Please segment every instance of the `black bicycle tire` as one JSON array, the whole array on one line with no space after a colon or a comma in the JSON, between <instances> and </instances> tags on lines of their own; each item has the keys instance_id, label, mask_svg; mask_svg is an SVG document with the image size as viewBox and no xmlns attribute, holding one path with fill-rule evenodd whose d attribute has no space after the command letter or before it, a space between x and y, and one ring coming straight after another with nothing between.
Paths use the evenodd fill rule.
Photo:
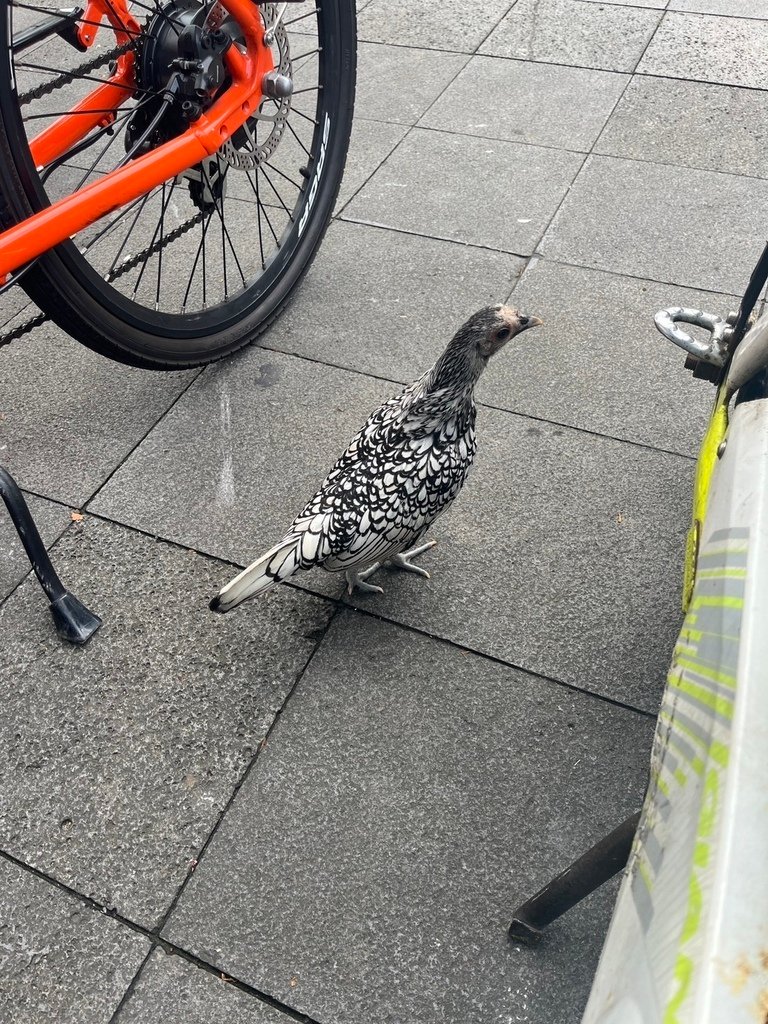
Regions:
<instances>
[{"instance_id":1,"label":"black bicycle tire","mask_svg":"<svg viewBox=\"0 0 768 1024\"><path fill-rule=\"evenodd\" d=\"M251 343L277 318L310 266L330 222L340 185L349 144L354 104L356 65L356 17L354 0L323 0L321 10L324 21L323 47L326 64L338 72L323 80L323 94L312 152L315 161L322 136L324 114L331 115L322 173L312 202L308 186L303 204L312 203L303 233L293 241L289 257L266 293L248 308L231 315L227 323L214 334L159 333L156 324L150 332L121 309L107 309L93 292L95 274L71 242L61 244L39 259L19 283L29 296L57 325L81 343L107 357L129 365L158 370L175 370L212 363ZM41 202L40 182L30 160L16 96L12 62L0 58L0 224L7 228L31 215ZM0 0L0 51L9 54L7 6L10 0Z\"/></svg>"}]
</instances>

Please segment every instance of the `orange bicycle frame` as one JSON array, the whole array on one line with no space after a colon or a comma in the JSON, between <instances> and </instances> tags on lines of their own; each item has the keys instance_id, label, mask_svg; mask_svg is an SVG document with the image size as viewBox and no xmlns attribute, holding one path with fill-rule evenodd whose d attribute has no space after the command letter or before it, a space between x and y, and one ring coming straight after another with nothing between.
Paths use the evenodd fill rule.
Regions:
<instances>
[{"instance_id":1,"label":"orange bicycle frame","mask_svg":"<svg viewBox=\"0 0 768 1024\"><path fill-rule=\"evenodd\" d=\"M10 274L104 216L143 195L210 156L257 110L262 99L263 76L274 70L272 51L264 40L265 30L258 7L250 0L218 0L235 19L244 33L245 53L232 43L223 56L232 84L185 132L51 205L0 234L0 284L5 282ZM39 169L64 154L95 127L107 125L116 119L113 111L133 95L135 88L134 53L122 54L113 75L30 142L31 156ZM114 28L119 46L141 33L141 28L125 7L125 0L90 0L85 18L93 23L106 16ZM77 30L82 44L91 46L98 28L83 24Z\"/></svg>"}]
</instances>

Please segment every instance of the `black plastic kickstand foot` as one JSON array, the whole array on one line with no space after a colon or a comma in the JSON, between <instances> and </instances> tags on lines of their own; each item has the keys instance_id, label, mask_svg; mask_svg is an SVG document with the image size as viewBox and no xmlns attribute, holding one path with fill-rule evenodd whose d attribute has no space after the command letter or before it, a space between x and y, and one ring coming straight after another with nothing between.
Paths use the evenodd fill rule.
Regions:
<instances>
[{"instance_id":1,"label":"black plastic kickstand foot","mask_svg":"<svg viewBox=\"0 0 768 1024\"><path fill-rule=\"evenodd\" d=\"M57 633L62 639L74 644L84 644L102 624L102 620L88 609L63 586L52 564L22 493L9 473L0 465L0 493L35 573L51 604L51 611Z\"/></svg>"},{"instance_id":2,"label":"black plastic kickstand foot","mask_svg":"<svg viewBox=\"0 0 768 1024\"><path fill-rule=\"evenodd\" d=\"M639 812L629 818L590 849L515 911L508 933L511 940L528 945L535 945L540 941L545 927L562 915L625 867L629 858L640 817Z\"/></svg>"},{"instance_id":3,"label":"black plastic kickstand foot","mask_svg":"<svg viewBox=\"0 0 768 1024\"><path fill-rule=\"evenodd\" d=\"M61 597L51 602L50 608L57 634L63 639L71 643L81 645L87 642L93 634L102 624L101 618L92 612L86 607L69 591L64 591Z\"/></svg>"}]
</instances>

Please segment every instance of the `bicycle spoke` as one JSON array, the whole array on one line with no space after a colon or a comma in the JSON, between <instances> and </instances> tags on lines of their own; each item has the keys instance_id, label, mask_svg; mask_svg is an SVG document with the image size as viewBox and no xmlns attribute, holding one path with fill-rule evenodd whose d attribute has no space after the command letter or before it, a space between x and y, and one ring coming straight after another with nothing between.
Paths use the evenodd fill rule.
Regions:
<instances>
[{"instance_id":1,"label":"bicycle spoke","mask_svg":"<svg viewBox=\"0 0 768 1024\"><path fill-rule=\"evenodd\" d=\"M123 119L118 130L113 132L110 139L97 156L96 160L94 161L76 186L76 190L80 189L96 168L115 141L120 138L123 131L127 126L127 119Z\"/></svg>"},{"instance_id":2,"label":"bicycle spoke","mask_svg":"<svg viewBox=\"0 0 768 1024\"><path fill-rule=\"evenodd\" d=\"M255 185L249 171L246 171L247 178L255 194L258 207L263 214L272 235L276 243L279 245L277 237L272 226L265 208L261 200L259 187L258 184L258 170L257 168L255 178Z\"/></svg>"},{"instance_id":3,"label":"bicycle spoke","mask_svg":"<svg viewBox=\"0 0 768 1024\"><path fill-rule=\"evenodd\" d=\"M287 120L286 122L286 126L299 144L306 155L311 159L312 153L305 146L293 128Z\"/></svg>"},{"instance_id":4,"label":"bicycle spoke","mask_svg":"<svg viewBox=\"0 0 768 1024\"><path fill-rule=\"evenodd\" d=\"M162 186L163 194L163 200L161 200L161 209L160 218L147 248L142 262L140 266L140 270L133 288L133 297L135 298L152 251L156 239L163 222L163 218L167 204L170 199L170 194L165 199L165 182Z\"/></svg>"},{"instance_id":5,"label":"bicycle spoke","mask_svg":"<svg viewBox=\"0 0 768 1024\"><path fill-rule=\"evenodd\" d=\"M110 79L103 79L88 75L76 75L73 80L80 81L88 81L103 85L109 85L123 90L131 95L140 94L152 96L158 96L157 92L144 89L134 86L125 85L121 83L115 82ZM58 74L60 73L57 69L39 65L21 64L17 63L15 68L25 70L34 70L46 73Z\"/></svg>"},{"instance_id":6,"label":"bicycle spoke","mask_svg":"<svg viewBox=\"0 0 768 1024\"><path fill-rule=\"evenodd\" d=\"M284 201L267 174L263 166L260 169L270 187L277 197L284 210L288 215L290 221L293 222L294 218L291 211L289 210Z\"/></svg>"},{"instance_id":7,"label":"bicycle spoke","mask_svg":"<svg viewBox=\"0 0 768 1024\"><path fill-rule=\"evenodd\" d=\"M107 280L114 272L115 268L136 225L140 216L150 197L151 193L149 193L143 197L138 209L135 217L107 273Z\"/></svg>"},{"instance_id":8,"label":"bicycle spoke","mask_svg":"<svg viewBox=\"0 0 768 1024\"><path fill-rule=\"evenodd\" d=\"M282 24L284 28L286 28L316 14L318 10L315 8L289 21L283 21Z\"/></svg>"},{"instance_id":9,"label":"bicycle spoke","mask_svg":"<svg viewBox=\"0 0 768 1024\"><path fill-rule=\"evenodd\" d=\"M244 285L246 284L245 278L242 271L238 257L232 242L224 220L223 211L219 206L219 199L221 199L223 209L223 199L216 197L207 174L205 167L203 165L203 176L208 184L209 189L213 198L214 208L219 218L222 231L222 257L224 266L225 284L226 290L226 248L224 244L225 235ZM217 155L217 164L220 169L220 163Z\"/></svg>"},{"instance_id":10,"label":"bicycle spoke","mask_svg":"<svg viewBox=\"0 0 768 1024\"><path fill-rule=\"evenodd\" d=\"M304 185L297 183L280 169L269 161L266 160L262 162L262 166L267 166L291 184L300 192L304 189Z\"/></svg>"},{"instance_id":11,"label":"bicycle spoke","mask_svg":"<svg viewBox=\"0 0 768 1024\"><path fill-rule=\"evenodd\" d=\"M298 115L302 118L310 123L315 126L319 123L318 120L307 115L294 106L291 107L291 112Z\"/></svg>"},{"instance_id":12,"label":"bicycle spoke","mask_svg":"<svg viewBox=\"0 0 768 1024\"><path fill-rule=\"evenodd\" d=\"M160 218L160 245L158 251L158 261L156 281L155 306L156 310L160 308L160 298L162 269L163 245L165 237L165 230L164 228L166 207L176 186L176 178L171 185L168 196L168 200L165 199L166 187L166 183L163 181L162 190L162 202Z\"/></svg>"},{"instance_id":13,"label":"bicycle spoke","mask_svg":"<svg viewBox=\"0 0 768 1024\"><path fill-rule=\"evenodd\" d=\"M182 304L182 313L186 308L187 301L190 292L194 276L201 254L204 250L206 235L211 222L213 213L211 212L208 217L201 222L202 227L201 238L192 266ZM205 309L205 274L203 280L203 306Z\"/></svg>"}]
</instances>

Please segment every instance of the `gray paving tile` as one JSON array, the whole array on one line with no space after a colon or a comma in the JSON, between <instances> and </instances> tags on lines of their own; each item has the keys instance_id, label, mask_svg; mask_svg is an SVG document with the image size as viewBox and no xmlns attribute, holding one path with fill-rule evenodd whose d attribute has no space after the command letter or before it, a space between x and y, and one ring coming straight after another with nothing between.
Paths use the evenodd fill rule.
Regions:
<instances>
[{"instance_id":1,"label":"gray paving tile","mask_svg":"<svg viewBox=\"0 0 768 1024\"><path fill-rule=\"evenodd\" d=\"M768 88L768 26L763 21L668 12L637 68L642 73L764 89Z\"/></svg>"},{"instance_id":2,"label":"gray paving tile","mask_svg":"<svg viewBox=\"0 0 768 1024\"><path fill-rule=\"evenodd\" d=\"M768 0L669 0L669 10L676 11L768 20Z\"/></svg>"},{"instance_id":3,"label":"gray paving tile","mask_svg":"<svg viewBox=\"0 0 768 1024\"><path fill-rule=\"evenodd\" d=\"M668 4L669 0L610 0L611 6L625 6L641 8L648 8L662 10L666 9ZM594 3L605 7L605 0L581 0L581 2Z\"/></svg>"},{"instance_id":4,"label":"gray paving tile","mask_svg":"<svg viewBox=\"0 0 768 1024\"><path fill-rule=\"evenodd\" d=\"M121 366L86 350L49 322L2 353L3 372L0 384L0 406L5 414L2 461L22 486L72 505L82 504L161 416L193 378L196 370L159 374Z\"/></svg>"},{"instance_id":5,"label":"gray paving tile","mask_svg":"<svg viewBox=\"0 0 768 1024\"><path fill-rule=\"evenodd\" d=\"M460 324L476 309L506 299L524 265L522 259L503 253L338 220L329 230L318 255L294 302L263 340L267 346L407 383L429 367Z\"/></svg>"},{"instance_id":6,"label":"gray paving tile","mask_svg":"<svg viewBox=\"0 0 768 1024\"><path fill-rule=\"evenodd\" d=\"M359 606L526 668L655 713L682 616L679 609L684 537L690 513L693 462L485 408L478 415L479 453L472 477L455 509L431 531L440 544L424 558L431 582L385 568L376 577L385 594L354 598Z\"/></svg>"},{"instance_id":7,"label":"gray paving tile","mask_svg":"<svg viewBox=\"0 0 768 1024\"><path fill-rule=\"evenodd\" d=\"M98 513L162 536L184 540L183 544L244 563L262 545L271 546L324 477L330 466L370 412L394 391L392 385L253 347L232 359L209 368L113 478L90 507ZM339 577L318 573L318 581L327 580L331 593L340 591ZM148 483L159 473L164 477L161 487ZM219 568L222 583L230 571Z\"/></svg>"},{"instance_id":8,"label":"gray paving tile","mask_svg":"<svg viewBox=\"0 0 768 1024\"><path fill-rule=\"evenodd\" d=\"M693 469L692 462L497 411L480 410L480 454L473 478L452 513L435 529L441 545L428 556L432 582L401 573L381 572L385 595L360 601L376 612L529 668L655 710L679 623L679 578ZM159 535L244 564L279 538L372 408L396 389L367 378L282 355L250 350L234 364L210 369L111 480L95 505L96 511ZM296 578L300 586L339 595L344 581L319 570ZM514 348L500 358L513 360Z\"/></svg>"},{"instance_id":9,"label":"gray paving tile","mask_svg":"<svg viewBox=\"0 0 768 1024\"><path fill-rule=\"evenodd\" d=\"M4 503L0 502L0 601L4 599L31 570L30 565L15 529L8 515ZM44 544L48 546L55 541L70 523L70 509L44 500L32 495L25 495L26 501L39 529ZM3 449L0 445L0 456Z\"/></svg>"},{"instance_id":10,"label":"gray paving tile","mask_svg":"<svg viewBox=\"0 0 768 1024\"><path fill-rule=\"evenodd\" d=\"M367 43L360 43L358 49L358 65L355 104L355 117L413 125L451 81L468 60L466 55L418 48Z\"/></svg>"},{"instance_id":11,"label":"gray paving tile","mask_svg":"<svg viewBox=\"0 0 768 1024\"><path fill-rule=\"evenodd\" d=\"M585 151L590 149L629 80L627 76L608 72L486 57L474 57L453 83L422 118L420 125L479 136Z\"/></svg>"},{"instance_id":12,"label":"gray paving tile","mask_svg":"<svg viewBox=\"0 0 768 1024\"><path fill-rule=\"evenodd\" d=\"M509 358L498 359L481 381L477 396L493 405L691 456L696 454L708 420L714 393L710 383L694 379L684 367L684 353L659 336L652 322L655 311L670 305L694 306L723 314L738 307L738 299L683 289L542 261L526 271L512 296L511 303L545 318L545 326L524 337Z\"/></svg>"},{"instance_id":13,"label":"gray paving tile","mask_svg":"<svg viewBox=\"0 0 768 1024\"><path fill-rule=\"evenodd\" d=\"M574 65L616 71L633 71L658 24L663 12L659 10L609 5L596 5L576 0L519 0L481 47L482 53L567 65Z\"/></svg>"},{"instance_id":14,"label":"gray paving tile","mask_svg":"<svg viewBox=\"0 0 768 1024\"><path fill-rule=\"evenodd\" d=\"M768 158L765 152L764 142L768 128L768 114L764 94L754 90L671 79L635 76L596 144L594 152L624 157L764 177L768 177Z\"/></svg>"},{"instance_id":15,"label":"gray paving tile","mask_svg":"<svg viewBox=\"0 0 768 1024\"><path fill-rule=\"evenodd\" d=\"M464 136L415 128L343 212L345 217L521 254L531 254L584 160L580 154L494 140L479 141ZM480 179L484 182L481 189L471 185Z\"/></svg>"},{"instance_id":16,"label":"gray paving tile","mask_svg":"<svg viewBox=\"0 0 768 1024\"><path fill-rule=\"evenodd\" d=\"M0 857L0 1016L5 1024L109 1024L124 992L150 948L148 940L85 906L59 889Z\"/></svg>"},{"instance_id":17,"label":"gray paving tile","mask_svg":"<svg viewBox=\"0 0 768 1024\"><path fill-rule=\"evenodd\" d=\"M387 0L371 0L358 17L358 36L360 40L399 44L439 49L447 49L470 53L476 49L510 7L510 0L485 0L481 3L468 5L456 0L446 0L439 4L426 4L416 0L402 0L395 10Z\"/></svg>"},{"instance_id":18,"label":"gray paving tile","mask_svg":"<svg viewBox=\"0 0 768 1024\"><path fill-rule=\"evenodd\" d=\"M348 615L334 625L166 928L167 936L318 1020L347 1021L494 1024L515 1020L573 1024L585 1002L615 890L604 890L559 923L535 952L509 945L504 931L517 902L639 805L647 773L651 721L531 679L524 675L380 622Z\"/></svg>"},{"instance_id":19,"label":"gray paving tile","mask_svg":"<svg viewBox=\"0 0 768 1024\"><path fill-rule=\"evenodd\" d=\"M354 123L344 172L336 205L337 212L358 191L392 152L408 131L408 127L404 125L357 119Z\"/></svg>"},{"instance_id":20,"label":"gray paving tile","mask_svg":"<svg viewBox=\"0 0 768 1024\"><path fill-rule=\"evenodd\" d=\"M0 686L2 706L0 847L130 918L152 927L170 902L311 651L329 616L326 604L285 588L237 621L211 616L206 601L228 569L189 552L182 551L87 516L80 530L72 531L56 546L57 562L75 592L103 616L104 625L85 649L72 649L55 638L39 587L27 580L1 608L0 625L4 638Z\"/></svg>"},{"instance_id":21,"label":"gray paving tile","mask_svg":"<svg viewBox=\"0 0 768 1024\"><path fill-rule=\"evenodd\" d=\"M543 239L539 250L552 259L693 287L742 294L764 242L763 225L768 217L768 182L736 175L604 157L590 157Z\"/></svg>"},{"instance_id":22,"label":"gray paving tile","mask_svg":"<svg viewBox=\"0 0 768 1024\"><path fill-rule=\"evenodd\" d=\"M161 1021L165 1024L288 1024L293 1019L273 1009L263 1002L213 975L174 955L168 955L158 948L153 953L138 982L116 1018L116 1024L156 1024Z\"/></svg>"}]
</instances>

